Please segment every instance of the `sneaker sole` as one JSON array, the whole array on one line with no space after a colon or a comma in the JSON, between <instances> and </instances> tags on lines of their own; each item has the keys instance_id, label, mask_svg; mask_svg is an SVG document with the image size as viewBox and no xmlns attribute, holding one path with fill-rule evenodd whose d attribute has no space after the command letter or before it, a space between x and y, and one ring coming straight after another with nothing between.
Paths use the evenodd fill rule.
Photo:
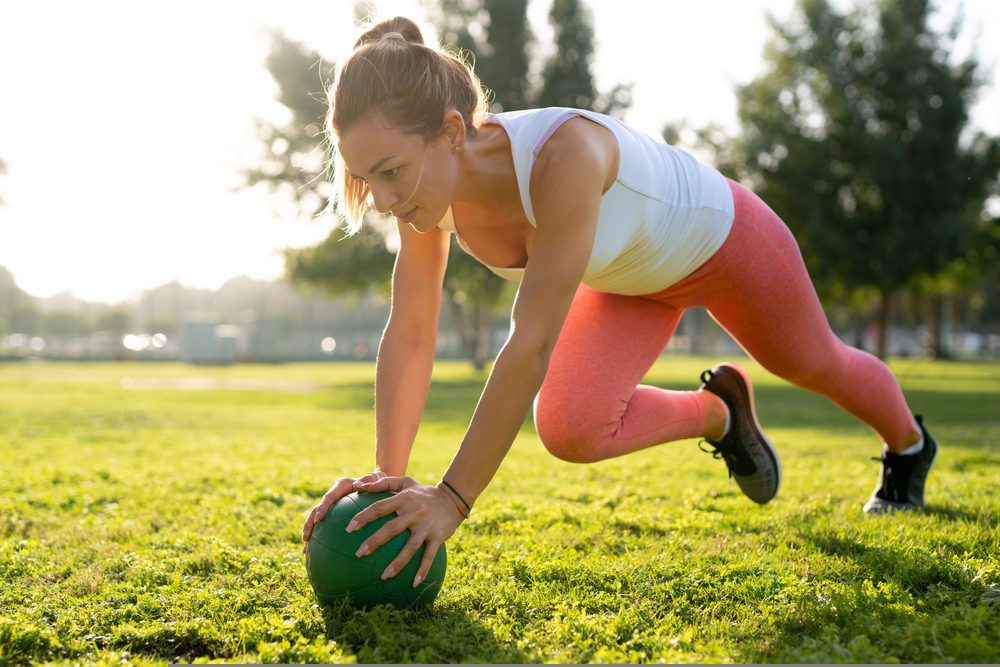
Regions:
<instances>
[{"instance_id":1,"label":"sneaker sole","mask_svg":"<svg viewBox=\"0 0 1000 667\"><path fill-rule=\"evenodd\" d=\"M775 467L777 475L777 482L774 494L771 499L776 496L780 489L782 477L780 459L774 446L762 428L757 418L752 381L748 373L739 365L728 363L720 363L715 368L725 368L738 374L743 380L744 399L748 402L757 434L766 445L765 450ZM769 500L758 504L766 504Z\"/></svg>"},{"instance_id":2,"label":"sneaker sole","mask_svg":"<svg viewBox=\"0 0 1000 667\"><path fill-rule=\"evenodd\" d=\"M922 508L909 503L902 503L875 498L868 501L863 507L863 511L866 516L878 516L896 513L909 512L915 511Z\"/></svg>"}]
</instances>

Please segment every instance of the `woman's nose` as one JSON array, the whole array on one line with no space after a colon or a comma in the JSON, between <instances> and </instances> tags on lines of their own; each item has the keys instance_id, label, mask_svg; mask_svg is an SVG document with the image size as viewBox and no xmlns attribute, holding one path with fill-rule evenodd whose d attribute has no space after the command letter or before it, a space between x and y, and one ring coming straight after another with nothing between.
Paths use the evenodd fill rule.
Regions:
<instances>
[{"instance_id":1,"label":"woman's nose","mask_svg":"<svg viewBox=\"0 0 1000 667\"><path fill-rule=\"evenodd\" d=\"M391 212L393 207L398 203L398 197L391 188L370 186L375 206L379 213L385 214Z\"/></svg>"}]
</instances>

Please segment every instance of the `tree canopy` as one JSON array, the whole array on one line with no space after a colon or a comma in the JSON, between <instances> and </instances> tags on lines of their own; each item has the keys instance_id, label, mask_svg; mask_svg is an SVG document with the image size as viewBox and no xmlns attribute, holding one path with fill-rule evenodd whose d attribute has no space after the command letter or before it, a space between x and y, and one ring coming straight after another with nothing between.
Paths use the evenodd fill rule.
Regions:
<instances>
[{"instance_id":1,"label":"tree canopy","mask_svg":"<svg viewBox=\"0 0 1000 667\"><path fill-rule=\"evenodd\" d=\"M280 31L271 31L271 48L264 64L279 88L276 98L291 114L291 119L283 124L257 119L257 133L263 152L259 165L243 170L244 183L250 187L264 182L271 192L278 192L295 202L304 215L316 215L324 209L331 192L330 185L324 175L327 155L324 131L324 120L327 106L325 92L333 75L335 63L323 59L318 53L287 37Z\"/></svg>"},{"instance_id":2,"label":"tree canopy","mask_svg":"<svg viewBox=\"0 0 1000 667\"><path fill-rule=\"evenodd\" d=\"M710 140L718 150L718 167L752 187L786 221L796 237L821 296L838 298L860 289L874 289L881 295L881 354L884 340L891 294L918 280L953 270L956 262L976 262L985 225L984 200L995 190L1000 163L1000 141L968 127L969 109L984 80L974 57L956 62L951 50L961 27L956 23L947 34L936 34L927 23L932 9L927 0L878 0L841 15L824 0L800 0L797 17L783 26L770 19L773 34L764 52L771 71L736 90L742 135L731 141Z\"/></svg>"}]
</instances>

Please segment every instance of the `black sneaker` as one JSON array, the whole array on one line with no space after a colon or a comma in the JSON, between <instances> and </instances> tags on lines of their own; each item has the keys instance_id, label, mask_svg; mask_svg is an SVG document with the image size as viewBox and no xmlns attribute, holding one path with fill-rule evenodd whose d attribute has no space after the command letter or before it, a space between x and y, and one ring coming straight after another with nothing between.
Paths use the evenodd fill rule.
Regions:
<instances>
[{"instance_id":1,"label":"black sneaker","mask_svg":"<svg viewBox=\"0 0 1000 667\"><path fill-rule=\"evenodd\" d=\"M921 429L924 439L924 445L921 451L911 455L899 455L886 451L881 458L874 458L882 463L878 483L869 500L864 506L864 512L870 514L882 514L897 511L906 511L922 508L924 504L924 488L928 473L936 458L938 447L936 440L928 433L923 425L922 416L916 414L915 418Z\"/></svg>"},{"instance_id":2,"label":"black sneaker","mask_svg":"<svg viewBox=\"0 0 1000 667\"><path fill-rule=\"evenodd\" d=\"M723 363L701 373L702 388L715 394L725 402L730 412L730 429L727 435L718 441L706 439L715 449L705 451L726 462L731 478L735 479L744 494L756 503L765 504L776 495L780 486L781 474L780 460L773 445L761 428L755 413L752 383L747 372L737 364Z\"/></svg>"}]
</instances>

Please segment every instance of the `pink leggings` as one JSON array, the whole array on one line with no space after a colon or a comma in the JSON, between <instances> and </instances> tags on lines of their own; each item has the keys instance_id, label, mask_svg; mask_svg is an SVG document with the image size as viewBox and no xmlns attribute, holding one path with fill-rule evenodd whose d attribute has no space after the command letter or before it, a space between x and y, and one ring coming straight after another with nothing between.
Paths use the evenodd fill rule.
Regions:
<instances>
[{"instance_id":1,"label":"pink leggings","mask_svg":"<svg viewBox=\"0 0 1000 667\"><path fill-rule=\"evenodd\" d=\"M824 396L871 427L887 443L900 443L915 424L895 377L878 358L842 343L831 331L792 234L776 214L752 192L730 180L735 202L735 220L728 238L714 256L686 279L658 293L644 296L622 296L579 287L535 403L535 425L540 438L553 455L571 462L591 462L619 456L665 442L701 436L707 413L698 393L671 391L638 384L666 346L687 307L703 307L764 368L791 383Z\"/></svg>"}]
</instances>

